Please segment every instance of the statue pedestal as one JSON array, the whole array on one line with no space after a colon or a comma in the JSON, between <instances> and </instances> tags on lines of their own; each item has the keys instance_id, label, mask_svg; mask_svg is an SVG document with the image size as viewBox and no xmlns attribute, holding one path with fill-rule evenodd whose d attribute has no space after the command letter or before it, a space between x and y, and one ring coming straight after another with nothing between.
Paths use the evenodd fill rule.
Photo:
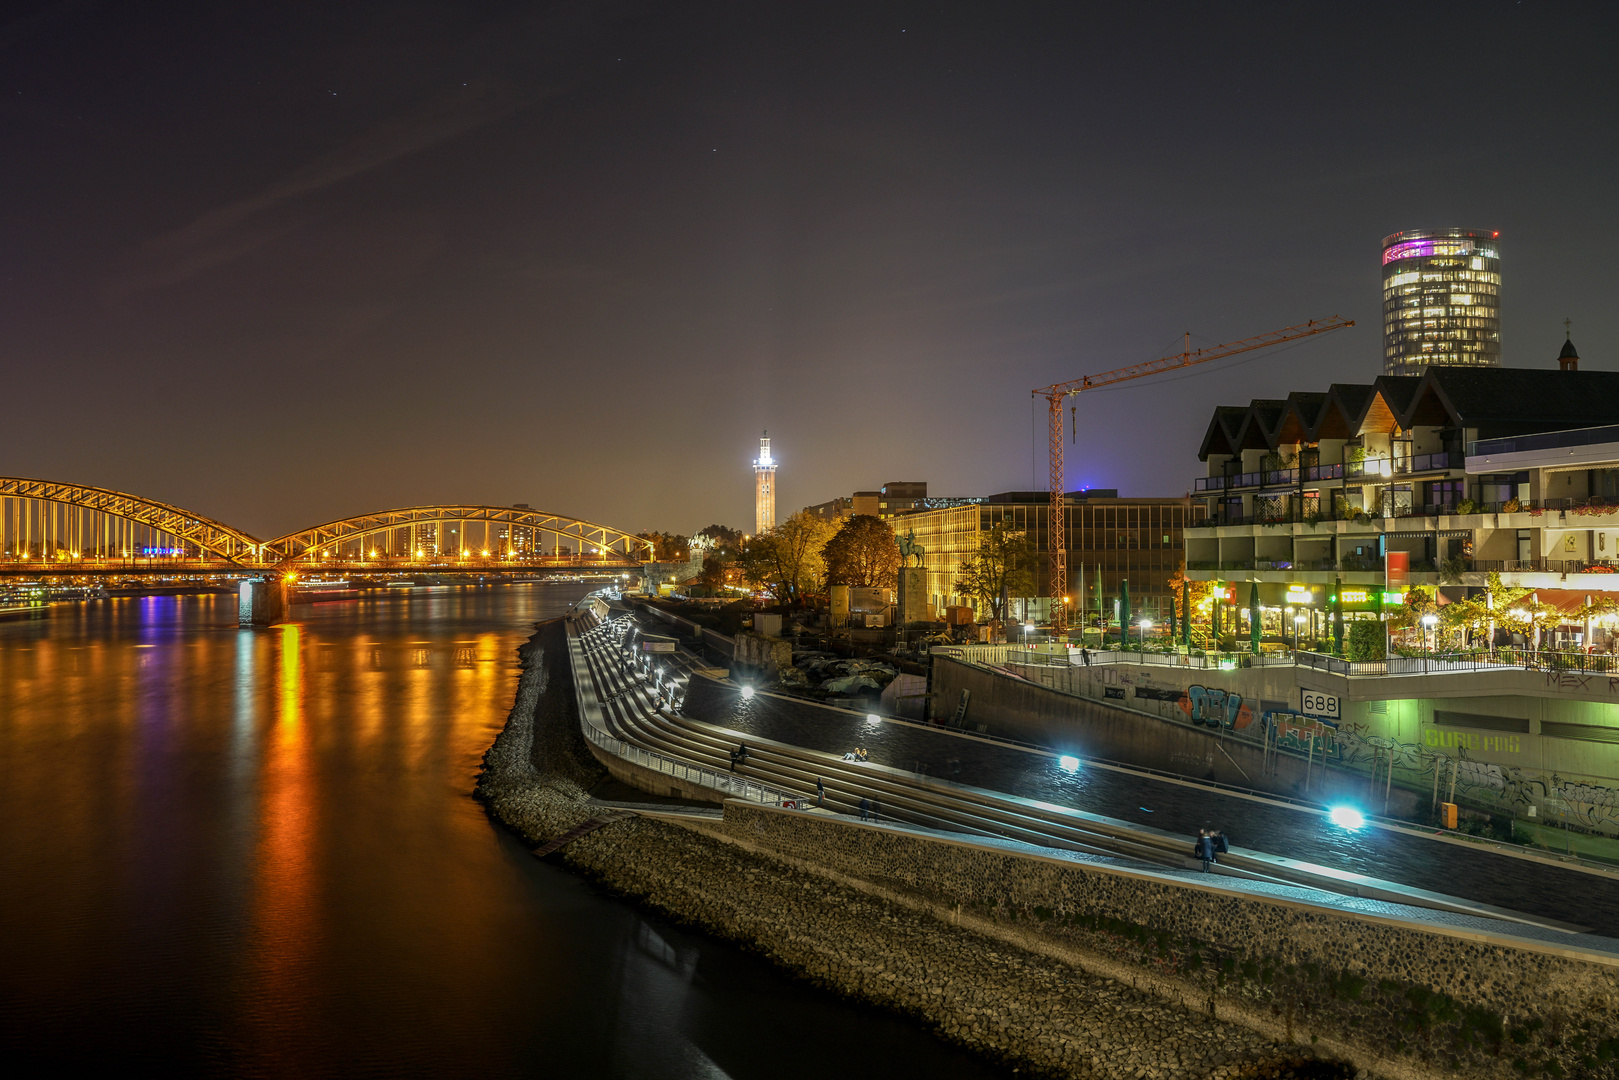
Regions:
<instances>
[{"instance_id":1,"label":"statue pedestal","mask_svg":"<svg viewBox=\"0 0 1619 1080\"><path fill-rule=\"evenodd\" d=\"M897 621L901 626L920 621L932 621L935 616L927 591L927 570L923 567L901 567L898 572Z\"/></svg>"}]
</instances>

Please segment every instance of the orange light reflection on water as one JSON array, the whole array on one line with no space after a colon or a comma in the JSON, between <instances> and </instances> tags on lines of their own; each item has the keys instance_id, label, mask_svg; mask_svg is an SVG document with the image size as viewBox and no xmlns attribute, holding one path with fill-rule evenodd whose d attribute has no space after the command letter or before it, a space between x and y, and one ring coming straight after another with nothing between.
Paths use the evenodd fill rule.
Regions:
<instances>
[{"instance_id":1,"label":"orange light reflection on water","mask_svg":"<svg viewBox=\"0 0 1619 1080\"><path fill-rule=\"evenodd\" d=\"M256 1051L273 1061L287 1052L277 1039L277 1031L306 1025L312 1004L306 997L317 947L313 932L317 919L315 890L317 858L311 849L317 832L316 782L305 721L305 687L302 628L294 623L281 626L276 723L266 742L261 774L261 791L249 968L255 1009L249 1019Z\"/></svg>"}]
</instances>

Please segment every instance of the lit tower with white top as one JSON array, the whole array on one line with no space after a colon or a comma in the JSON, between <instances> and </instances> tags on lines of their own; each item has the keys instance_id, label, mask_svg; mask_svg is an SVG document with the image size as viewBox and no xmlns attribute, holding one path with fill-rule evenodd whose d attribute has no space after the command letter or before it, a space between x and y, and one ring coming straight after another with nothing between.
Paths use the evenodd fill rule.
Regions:
<instances>
[{"instance_id":1,"label":"lit tower with white top","mask_svg":"<svg viewBox=\"0 0 1619 1080\"><path fill-rule=\"evenodd\" d=\"M761 534L773 528L776 523L774 482L776 463L771 454L769 437L767 431L761 436L759 456L753 464L756 478L756 522L755 535Z\"/></svg>"}]
</instances>

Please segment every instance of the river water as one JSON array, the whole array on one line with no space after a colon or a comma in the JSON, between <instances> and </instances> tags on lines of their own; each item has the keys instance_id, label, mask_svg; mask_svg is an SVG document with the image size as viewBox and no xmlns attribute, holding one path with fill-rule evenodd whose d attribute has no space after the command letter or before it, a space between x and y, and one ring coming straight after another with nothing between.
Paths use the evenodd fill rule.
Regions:
<instances>
[{"instance_id":1,"label":"river water","mask_svg":"<svg viewBox=\"0 0 1619 1080\"><path fill-rule=\"evenodd\" d=\"M538 620L558 615L585 587L562 585L398 590L380 597L295 607L295 622L267 630L239 631L231 596L133 598L54 607L45 618L0 624L0 1054L12 1075L54 1075L96 1066L183 1076L590 1076L638 1078L927 1075L933 1080L999 1075L901 1021L844 1003L785 978L761 960L658 922L530 855L468 796L482 755L502 725L516 687L516 650Z\"/></svg>"}]
</instances>

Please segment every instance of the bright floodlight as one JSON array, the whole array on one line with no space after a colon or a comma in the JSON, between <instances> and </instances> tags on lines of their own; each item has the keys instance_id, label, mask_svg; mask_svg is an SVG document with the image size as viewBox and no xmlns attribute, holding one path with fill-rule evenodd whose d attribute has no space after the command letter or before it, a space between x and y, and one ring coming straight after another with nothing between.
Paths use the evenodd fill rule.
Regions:
<instances>
[{"instance_id":1,"label":"bright floodlight","mask_svg":"<svg viewBox=\"0 0 1619 1080\"><path fill-rule=\"evenodd\" d=\"M1352 806L1336 806L1329 809L1329 818L1335 824L1345 829L1354 830L1361 828L1365 823L1364 815Z\"/></svg>"},{"instance_id":2,"label":"bright floodlight","mask_svg":"<svg viewBox=\"0 0 1619 1080\"><path fill-rule=\"evenodd\" d=\"M752 699L755 692L753 687L744 685L742 688L741 692L743 699Z\"/></svg>"},{"instance_id":3,"label":"bright floodlight","mask_svg":"<svg viewBox=\"0 0 1619 1080\"><path fill-rule=\"evenodd\" d=\"M1072 772L1078 769L1080 762L1077 757L1069 756L1061 756L1059 759L1059 766L1066 771Z\"/></svg>"},{"instance_id":4,"label":"bright floodlight","mask_svg":"<svg viewBox=\"0 0 1619 1080\"><path fill-rule=\"evenodd\" d=\"M866 719L869 724L876 724L880 722L880 718L878 714L867 714Z\"/></svg>"}]
</instances>

